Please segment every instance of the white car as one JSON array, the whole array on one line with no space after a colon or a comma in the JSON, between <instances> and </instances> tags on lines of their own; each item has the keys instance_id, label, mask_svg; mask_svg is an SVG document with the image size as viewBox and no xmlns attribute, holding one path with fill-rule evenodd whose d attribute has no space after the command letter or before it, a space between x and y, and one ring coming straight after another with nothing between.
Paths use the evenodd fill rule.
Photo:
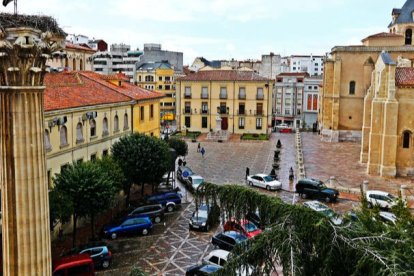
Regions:
<instances>
[{"instance_id":1,"label":"white car","mask_svg":"<svg viewBox=\"0 0 414 276\"><path fill-rule=\"evenodd\" d=\"M381 218L383 222L394 225L396 224L397 218L393 213L381 211L380 213L379 211L379 217Z\"/></svg>"},{"instance_id":2,"label":"white car","mask_svg":"<svg viewBox=\"0 0 414 276\"><path fill-rule=\"evenodd\" d=\"M253 186L264 188L268 190L279 190L283 187L281 183L270 176L265 174L255 174L257 175L252 175L247 177L247 181L248 185Z\"/></svg>"},{"instance_id":3,"label":"white car","mask_svg":"<svg viewBox=\"0 0 414 276\"><path fill-rule=\"evenodd\" d=\"M304 206L322 214L330 219L333 224L338 225L342 224L342 218L339 217L334 211L324 204L323 204L318 201L310 201L303 203L303 207Z\"/></svg>"},{"instance_id":4,"label":"white car","mask_svg":"<svg viewBox=\"0 0 414 276\"><path fill-rule=\"evenodd\" d=\"M368 202L368 208L372 208L372 207L377 205L381 208L386 209L390 209L397 204L397 198L394 196L386 192L382 191L375 190L371 190L366 192L366 199Z\"/></svg>"},{"instance_id":5,"label":"white car","mask_svg":"<svg viewBox=\"0 0 414 276\"><path fill-rule=\"evenodd\" d=\"M192 187L195 190L197 190L199 186L203 184L204 182L204 178L199 175L190 175L185 181L187 185Z\"/></svg>"},{"instance_id":6,"label":"white car","mask_svg":"<svg viewBox=\"0 0 414 276\"><path fill-rule=\"evenodd\" d=\"M210 252L203 260L203 264L212 265L217 265L221 267L223 267L231 257L231 256L230 252L225 250L219 249ZM252 275L254 270L250 267L247 270L247 272L244 268L242 271L238 270L236 274L242 276Z\"/></svg>"}]
</instances>

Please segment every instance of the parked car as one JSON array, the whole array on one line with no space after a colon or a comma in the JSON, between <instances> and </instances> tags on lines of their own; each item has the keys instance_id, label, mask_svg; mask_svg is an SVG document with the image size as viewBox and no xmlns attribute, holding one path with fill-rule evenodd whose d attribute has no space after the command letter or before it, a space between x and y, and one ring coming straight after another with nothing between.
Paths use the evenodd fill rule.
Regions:
<instances>
[{"instance_id":1,"label":"parked car","mask_svg":"<svg viewBox=\"0 0 414 276\"><path fill-rule=\"evenodd\" d=\"M388 193L383 191L373 190L368 190L370 191L366 191L366 199L368 202L368 208L371 208L376 205L384 209L390 209L397 204L397 198L394 196Z\"/></svg>"},{"instance_id":2,"label":"parked car","mask_svg":"<svg viewBox=\"0 0 414 276\"><path fill-rule=\"evenodd\" d=\"M192 230L198 230L209 231L211 227L218 223L220 221L214 221L211 215L211 214L215 212L219 212L218 208L220 208L218 206L214 206L210 207L209 205L203 204L199 206L198 210L194 211L192 216L189 221L189 229Z\"/></svg>"},{"instance_id":3,"label":"parked car","mask_svg":"<svg viewBox=\"0 0 414 276\"><path fill-rule=\"evenodd\" d=\"M189 268L188 268L185 275L188 276L197 276L208 275L213 274L222 268L222 267L216 265L208 264L202 264L200 265L193 266Z\"/></svg>"},{"instance_id":4,"label":"parked car","mask_svg":"<svg viewBox=\"0 0 414 276\"><path fill-rule=\"evenodd\" d=\"M232 219L232 220L227 221L224 225L224 231L237 231L243 234L247 237L249 238L253 238L258 235L262 233L262 230L257 227L256 225L249 221L245 219L239 220L241 221L236 221Z\"/></svg>"},{"instance_id":5,"label":"parked car","mask_svg":"<svg viewBox=\"0 0 414 276\"><path fill-rule=\"evenodd\" d=\"M257 211L255 212L248 212L245 217L246 219L255 224L258 228L262 229L265 227L262 224L259 212Z\"/></svg>"},{"instance_id":6,"label":"parked car","mask_svg":"<svg viewBox=\"0 0 414 276\"><path fill-rule=\"evenodd\" d=\"M212 243L214 246L224 250L231 251L232 251L235 246L247 240L248 238L243 234L239 232L233 231L227 231L220 233L212 237Z\"/></svg>"},{"instance_id":7,"label":"parked car","mask_svg":"<svg viewBox=\"0 0 414 276\"><path fill-rule=\"evenodd\" d=\"M108 237L115 239L121 234L129 234L142 233L143 235L147 235L151 229L152 229L153 225L150 218L149 217L129 218L128 217L120 223L119 224L109 225L105 227L104 228L104 234Z\"/></svg>"},{"instance_id":8,"label":"parked car","mask_svg":"<svg viewBox=\"0 0 414 276\"><path fill-rule=\"evenodd\" d=\"M333 224L338 225L342 224L342 218L341 218L331 209L327 206L317 201L310 201L303 203L303 207L304 206L313 210L320 213L330 219Z\"/></svg>"},{"instance_id":9,"label":"parked car","mask_svg":"<svg viewBox=\"0 0 414 276\"><path fill-rule=\"evenodd\" d=\"M192 174L194 175L188 176L188 178L184 180L184 184L191 190L193 191L197 190L198 187L204 183L204 178L199 175L196 175Z\"/></svg>"},{"instance_id":10,"label":"parked car","mask_svg":"<svg viewBox=\"0 0 414 276\"><path fill-rule=\"evenodd\" d=\"M190 176L194 174L192 170L188 167L184 166L179 166L177 170L177 179L184 183L187 179Z\"/></svg>"},{"instance_id":11,"label":"parked car","mask_svg":"<svg viewBox=\"0 0 414 276\"><path fill-rule=\"evenodd\" d=\"M164 217L164 207L160 204L155 204L151 205L147 205L141 206L137 208L130 213L129 213L128 217L149 217L152 221L156 223L160 223Z\"/></svg>"},{"instance_id":12,"label":"parked car","mask_svg":"<svg viewBox=\"0 0 414 276\"><path fill-rule=\"evenodd\" d=\"M53 262L53 276L81 275L82 276L91 276L95 275L94 264L92 258L87 254L77 254L79 255L74 255L61 258Z\"/></svg>"},{"instance_id":13,"label":"parked car","mask_svg":"<svg viewBox=\"0 0 414 276\"><path fill-rule=\"evenodd\" d=\"M313 198L322 199L326 201L327 202L331 202L336 201L339 196L339 191L335 189L327 188L322 181L314 179L302 179L297 182L296 187L296 192L303 198Z\"/></svg>"},{"instance_id":14,"label":"parked car","mask_svg":"<svg viewBox=\"0 0 414 276\"><path fill-rule=\"evenodd\" d=\"M112 254L108 248L107 244L106 243L102 241L97 241L99 242L92 242L87 244L81 245L75 248L73 248L63 256L71 256L81 254L88 254L92 259L94 263L94 267L97 268L103 268L105 269L110 267L112 259Z\"/></svg>"},{"instance_id":15,"label":"parked car","mask_svg":"<svg viewBox=\"0 0 414 276\"><path fill-rule=\"evenodd\" d=\"M288 126L290 125L284 124L279 124L281 125L277 125L275 128L277 129L275 130L281 133L292 133L293 131L292 127Z\"/></svg>"},{"instance_id":16,"label":"parked car","mask_svg":"<svg viewBox=\"0 0 414 276\"><path fill-rule=\"evenodd\" d=\"M264 188L270 191L271 190L280 190L282 186L281 182L268 175L264 174L255 174L257 175L252 175L247 177L247 181L248 185L253 186Z\"/></svg>"},{"instance_id":17,"label":"parked car","mask_svg":"<svg viewBox=\"0 0 414 276\"><path fill-rule=\"evenodd\" d=\"M146 198L146 201L150 204L160 204L166 208L167 212L172 212L177 206L181 205L181 201L182 197L181 193L175 192L166 192L164 193L158 193L150 196Z\"/></svg>"},{"instance_id":18,"label":"parked car","mask_svg":"<svg viewBox=\"0 0 414 276\"><path fill-rule=\"evenodd\" d=\"M212 265L217 265L221 267L223 267L232 256L230 252L225 250L219 249L218 249L211 251L203 260L203 264ZM253 268L249 266L246 270L246 267L236 271L236 275L241 276L254 275L253 273L254 269Z\"/></svg>"},{"instance_id":19,"label":"parked car","mask_svg":"<svg viewBox=\"0 0 414 276\"><path fill-rule=\"evenodd\" d=\"M390 212L388 212L380 211L379 214L380 219L385 223L387 224L394 225L396 224L397 219L396 215Z\"/></svg>"}]
</instances>

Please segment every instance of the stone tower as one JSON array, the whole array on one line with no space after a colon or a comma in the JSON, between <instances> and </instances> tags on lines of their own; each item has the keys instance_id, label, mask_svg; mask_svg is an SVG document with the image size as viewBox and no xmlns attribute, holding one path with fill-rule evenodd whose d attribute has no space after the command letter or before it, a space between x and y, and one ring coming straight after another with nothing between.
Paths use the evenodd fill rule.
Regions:
<instances>
[{"instance_id":1,"label":"stone tower","mask_svg":"<svg viewBox=\"0 0 414 276\"><path fill-rule=\"evenodd\" d=\"M43 16L28 16L4 14L0 14L0 178L2 205L2 231L3 275L51 275L51 256L48 190L46 178L46 170L44 146L43 103L45 64L50 54L61 47L65 35L52 18Z\"/></svg>"}]
</instances>

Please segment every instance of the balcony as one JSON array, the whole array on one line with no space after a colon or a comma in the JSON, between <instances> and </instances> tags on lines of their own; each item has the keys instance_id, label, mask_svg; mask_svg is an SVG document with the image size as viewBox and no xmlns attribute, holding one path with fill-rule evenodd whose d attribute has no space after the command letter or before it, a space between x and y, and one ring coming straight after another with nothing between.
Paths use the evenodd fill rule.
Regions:
<instances>
[{"instance_id":1,"label":"balcony","mask_svg":"<svg viewBox=\"0 0 414 276\"><path fill-rule=\"evenodd\" d=\"M207 109L202 109L201 112L201 114L209 114L209 110Z\"/></svg>"},{"instance_id":2,"label":"balcony","mask_svg":"<svg viewBox=\"0 0 414 276\"><path fill-rule=\"evenodd\" d=\"M186 99L191 99L192 98L191 94L185 94L184 97Z\"/></svg>"},{"instance_id":3,"label":"balcony","mask_svg":"<svg viewBox=\"0 0 414 276\"><path fill-rule=\"evenodd\" d=\"M208 99L209 98L208 93L201 93L201 99Z\"/></svg>"},{"instance_id":4,"label":"balcony","mask_svg":"<svg viewBox=\"0 0 414 276\"><path fill-rule=\"evenodd\" d=\"M246 94L239 94L238 97L239 100L245 100L246 98Z\"/></svg>"},{"instance_id":5,"label":"balcony","mask_svg":"<svg viewBox=\"0 0 414 276\"><path fill-rule=\"evenodd\" d=\"M183 114L192 114L192 109L190 108L184 108L183 110Z\"/></svg>"},{"instance_id":6,"label":"balcony","mask_svg":"<svg viewBox=\"0 0 414 276\"><path fill-rule=\"evenodd\" d=\"M246 110L242 109L244 110L237 110L237 114L240 115L246 115Z\"/></svg>"},{"instance_id":7,"label":"balcony","mask_svg":"<svg viewBox=\"0 0 414 276\"><path fill-rule=\"evenodd\" d=\"M221 94L220 92L219 98L222 99L227 99L227 97L228 99L227 94Z\"/></svg>"},{"instance_id":8,"label":"balcony","mask_svg":"<svg viewBox=\"0 0 414 276\"><path fill-rule=\"evenodd\" d=\"M229 108L227 107L222 107L218 108L218 113L222 115L228 115L229 113Z\"/></svg>"},{"instance_id":9,"label":"balcony","mask_svg":"<svg viewBox=\"0 0 414 276\"><path fill-rule=\"evenodd\" d=\"M255 110L254 115L257 116L263 116L264 115L263 110Z\"/></svg>"},{"instance_id":10,"label":"balcony","mask_svg":"<svg viewBox=\"0 0 414 276\"><path fill-rule=\"evenodd\" d=\"M256 100L264 100L264 95L257 94L259 95L256 96Z\"/></svg>"}]
</instances>

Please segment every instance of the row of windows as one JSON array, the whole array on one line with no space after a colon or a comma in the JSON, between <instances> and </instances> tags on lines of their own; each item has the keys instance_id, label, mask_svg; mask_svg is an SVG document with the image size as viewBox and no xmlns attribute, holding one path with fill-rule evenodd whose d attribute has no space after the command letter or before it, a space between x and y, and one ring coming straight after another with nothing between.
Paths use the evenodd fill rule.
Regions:
<instances>
[{"instance_id":1,"label":"row of windows","mask_svg":"<svg viewBox=\"0 0 414 276\"><path fill-rule=\"evenodd\" d=\"M244 117L240 117L238 121L238 125L239 129L244 129L245 127L245 119ZM201 120L202 120L201 123L203 129L207 129L208 127L208 117L202 117ZM261 118L256 118L256 129L262 129L263 123L263 119ZM188 128L186 129L191 128L191 117L187 116L185 118L185 127Z\"/></svg>"},{"instance_id":2,"label":"row of windows","mask_svg":"<svg viewBox=\"0 0 414 276\"><path fill-rule=\"evenodd\" d=\"M60 147L65 147L69 145L68 141L67 132L67 127L64 125L60 127L59 133L60 135ZM84 142L83 126L84 127L83 123L79 122L76 128L76 143L78 144ZM49 151L52 150L52 147L50 139L50 132L46 129L44 133L44 137L45 149ZM90 137L93 138L97 136L96 122L93 118L89 122L90 127L89 129L90 133ZM103 119L102 126L103 130L102 131L102 136L106 136L109 135L108 120L106 117ZM114 120L114 132L119 131L119 120L118 115L115 115ZM129 129L128 114L124 114L124 130Z\"/></svg>"},{"instance_id":3,"label":"row of windows","mask_svg":"<svg viewBox=\"0 0 414 276\"><path fill-rule=\"evenodd\" d=\"M140 109L140 120L143 121L145 120L145 106L141 106ZM151 104L149 110L149 118L152 119L154 118L154 105Z\"/></svg>"},{"instance_id":4,"label":"row of windows","mask_svg":"<svg viewBox=\"0 0 414 276\"><path fill-rule=\"evenodd\" d=\"M259 100L264 100L264 90L261 86L257 88L256 99ZM221 87L220 90L219 98L222 99L227 99L228 96L227 87ZM203 99L207 99L209 98L208 87L202 87L201 92L201 98ZM246 88L244 87L240 87L239 89L238 98L241 99L246 99ZM184 98L191 98L192 94L191 87L185 87L184 96Z\"/></svg>"},{"instance_id":5,"label":"row of windows","mask_svg":"<svg viewBox=\"0 0 414 276\"><path fill-rule=\"evenodd\" d=\"M229 114L230 110L226 103L222 102L218 108L217 106L217 113L222 114ZM184 114L189 114L194 113L192 112L197 113L197 109L196 107L193 111L191 107L191 102L185 102ZM239 115L247 115L247 111L245 107L245 103L239 103L237 113ZM263 107L263 103L257 103L256 105L256 109L254 112L255 115L263 115L264 113ZM202 102L200 110L199 108L201 114L209 114L208 102ZM252 114L252 110L250 110L250 114Z\"/></svg>"},{"instance_id":6,"label":"row of windows","mask_svg":"<svg viewBox=\"0 0 414 276\"><path fill-rule=\"evenodd\" d=\"M158 80L161 81L170 82L174 80L174 77L170 76L164 76L166 77L160 76L159 75ZM154 76L150 75L148 75L144 77L145 82L154 82L155 79ZM142 76L138 76L138 81L141 82L142 82Z\"/></svg>"}]
</instances>

